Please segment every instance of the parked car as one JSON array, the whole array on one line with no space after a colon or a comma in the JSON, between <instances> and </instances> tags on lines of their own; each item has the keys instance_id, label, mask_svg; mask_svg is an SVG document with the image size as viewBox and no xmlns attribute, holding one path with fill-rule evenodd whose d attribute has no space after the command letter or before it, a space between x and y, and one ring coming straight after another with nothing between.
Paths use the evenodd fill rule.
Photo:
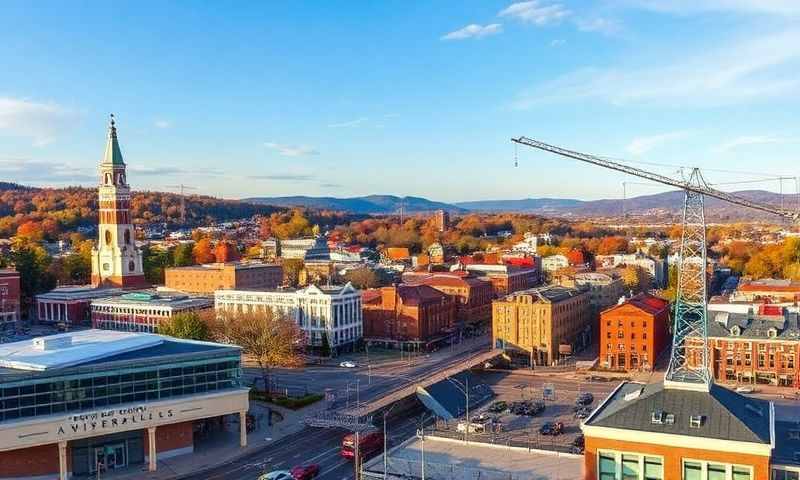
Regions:
<instances>
[{"instance_id":1,"label":"parked car","mask_svg":"<svg viewBox=\"0 0 800 480\"><path fill-rule=\"evenodd\" d=\"M290 472L294 480L312 480L319 474L320 470L320 466L317 464L309 464L293 467Z\"/></svg>"},{"instance_id":2,"label":"parked car","mask_svg":"<svg viewBox=\"0 0 800 480\"><path fill-rule=\"evenodd\" d=\"M488 407L487 411L491 412L492 413L503 413L509 408L507 402L503 401L495 401Z\"/></svg>"},{"instance_id":3,"label":"parked car","mask_svg":"<svg viewBox=\"0 0 800 480\"><path fill-rule=\"evenodd\" d=\"M576 399L576 405L587 406L592 404L594 400L594 398L592 394L588 392L582 392L584 393L580 393Z\"/></svg>"},{"instance_id":4,"label":"parked car","mask_svg":"<svg viewBox=\"0 0 800 480\"><path fill-rule=\"evenodd\" d=\"M262 475L258 477L258 480L293 480L291 472L287 470L277 470Z\"/></svg>"},{"instance_id":5,"label":"parked car","mask_svg":"<svg viewBox=\"0 0 800 480\"><path fill-rule=\"evenodd\" d=\"M384 436L380 430L369 430L359 433L359 453L361 457L366 457L381 450L383 447ZM356 435L353 432L344 436L342 441L341 454L344 458L353 459L355 456L355 439Z\"/></svg>"},{"instance_id":6,"label":"parked car","mask_svg":"<svg viewBox=\"0 0 800 480\"><path fill-rule=\"evenodd\" d=\"M560 435L563 431L563 422L548 422L544 423L538 432L542 435L551 435L555 436Z\"/></svg>"},{"instance_id":7,"label":"parked car","mask_svg":"<svg viewBox=\"0 0 800 480\"><path fill-rule=\"evenodd\" d=\"M462 421L457 424L457 431L463 433L469 428L469 433L485 433L485 425L481 423L470 422L469 424Z\"/></svg>"},{"instance_id":8,"label":"parked car","mask_svg":"<svg viewBox=\"0 0 800 480\"><path fill-rule=\"evenodd\" d=\"M741 387L737 387L735 391L738 393L745 394L750 394L755 392L755 388L750 386L739 386Z\"/></svg>"},{"instance_id":9,"label":"parked car","mask_svg":"<svg viewBox=\"0 0 800 480\"><path fill-rule=\"evenodd\" d=\"M541 401L521 401L517 402L513 402L509 408L512 413L517 415L534 416L538 415L545 410L545 403Z\"/></svg>"},{"instance_id":10,"label":"parked car","mask_svg":"<svg viewBox=\"0 0 800 480\"><path fill-rule=\"evenodd\" d=\"M585 444L585 439L582 433L575 438L571 444L570 451L575 454L581 454L584 452Z\"/></svg>"},{"instance_id":11,"label":"parked car","mask_svg":"<svg viewBox=\"0 0 800 480\"><path fill-rule=\"evenodd\" d=\"M591 413L591 409L587 407L580 407L580 408L576 410L574 415L576 419L583 419L588 418Z\"/></svg>"},{"instance_id":12,"label":"parked car","mask_svg":"<svg viewBox=\"0 0 800 480\"><path fill-rule=\"evenodd\" d=\"M355 362L349 361L344 361L340 363L339 366L345 368L353 368L357 367L357 364Z\"/></svg>"}]
</instances>

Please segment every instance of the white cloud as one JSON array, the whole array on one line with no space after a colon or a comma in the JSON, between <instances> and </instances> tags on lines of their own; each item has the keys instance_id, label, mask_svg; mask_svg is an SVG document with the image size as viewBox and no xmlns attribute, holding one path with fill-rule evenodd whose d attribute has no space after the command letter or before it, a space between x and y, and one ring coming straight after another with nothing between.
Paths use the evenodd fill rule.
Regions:
<instances>
[{"instance_id":1,"label":"white cloud","mask_svg":"<svg viewBox=\"0 0 800 480\"><path fill-rule=\"evenodd\" d=\"M794 15L800 15L800 3L796 0L625 0L628 5L658 12L680 14L689 14L711 12L729 12L749 14Z\"/></svg>"},{"instance_id":2,"label":"white cloud","mask_svg":"<svg viewBox=\"0 0 800 480\"><path fill-rule=\"evenodd\" d=\"M0 161L0 178L6 180L25 184L26 183L48 184L52 183L65 184L89 184L96 183L99 179L92 169L82 168L56 161L48 161L25 159L8 159Z\"/></svg>"},{"instance_id":3,"label":"white cloud","mask_svg":"<svg viewBox=\"0 0 800 480\"><path fill-rule=\"evenodd\" d=\"M344 128L357 126L367 121L369 119L366 117L362 117L356 119L339 123L329 124L328 127L331 128Z\"/></svg>"},{"instance_id":4,"label":"white cloud","mask_svg":"<svg viewBox=\"0 0 800 480\"><path fill-rule=\"evenodd\" d=\"M636 137L625 147L626 151L633 155L640 155L648 152L656 148L664 145L672 141L686 137L688 133L684 131L674 131L650 136Z\"/></svg>"},{"instance_id":5,"label":"white cloud","mask_svg":"<svg viewBox=\"0 0 800 480\"><path fill-rule=\"evenodd\" d=\"M488 36L502 33L503 29L501 24L494 23L496 24L490 24L483 26L476 24L471 24L442 36L441 39L446 41L453 40L462 40L471 38L475 38L479 39Z\"/></svg>"},{"instance_id":6,"label":"white cloud","mask_svg":"<svg viewBox=\"0 0 800 480\"><path fill-rule=\"evenodd\" d=\"M618 21L612 19L601 17L596 17L594 18L575 19L575 23L578 29L585 32L595 32L607 35L612 35L617 33L622 29Z\"/></svg>"},{"instance_id":7,"label":"white cloud","mask_svg":"<svg viewBox=\"0 0 800 480\"><path fill-rule=\"evenodd\" d=\"M310 146L300 145L285 145L272 142L265 142L264 146L276 151L283 156L294 157L314 155L318 155L320 153Z\"/></svg>"},{"instance_id":8,"label":"white cloud","mask_svg":"<svg viewBox=\"0 0 800 480\"><path fill-rule=\"evenodd\" d=\"M800 139L791 138L767 135L746 135L734 138L717 146L715 150L722 152L733 150L742 147L757 145L798 143Z\"/></svg>"},{"instance_id":9,"label":"white cloud","mask_svg":"<svg viewBox=\"0 0 800 480\"><path fill-rule=\"evenodd\" d=\"M543 26L551 23L555 23L570 15L571 12L558 3L546 4L536 0L530 0L512 4L498 13L499 17L510 17L539 26Z\"/></svg>"},{"instance_id":10,"label":"white cloud","mask_svg":"<svg viewBox=\"0 0 800 480\"><path fill-rule=\"evenodd\" d=\"M783 96L800 92L800 76L796 75L800 63L800 30L782 32L736 42L727 42L723 47L713 48L700 45L692 47L692 52L703 52L690 56L685 52L677 52L678 59L670 59L652 55L658 62L652 65L642 66L623 65L607 68L586 68L577 70L523 92L514 104L516 108L526 109L544 103L595 99L615 104L657 104L667 106L684 106L723 105Z\"/></svg>"},{"instance_id":11,"label":"white cloud","mask_svg":"<svg viewBox=\"0 0 800 480\"><path fill-rule=\"evenodd\" d=\"M44 146L53 142L62 131L74 123L75 115L72 111L54 103L44 103L6 97L0 97L0 133L31 139L34 146Z\"/></svg>"},{"instance_id":12,"label":"white cloud","mask_svg":"<svg viewBox=\"0 0 800 480\"><path fill-rule=\"evenodd\" d=\"M159 119L154 122L154 126L157 128L162 129L166 129L171 127L172 123L168 121L163 119Z\"/></svg>"}]
</instances>

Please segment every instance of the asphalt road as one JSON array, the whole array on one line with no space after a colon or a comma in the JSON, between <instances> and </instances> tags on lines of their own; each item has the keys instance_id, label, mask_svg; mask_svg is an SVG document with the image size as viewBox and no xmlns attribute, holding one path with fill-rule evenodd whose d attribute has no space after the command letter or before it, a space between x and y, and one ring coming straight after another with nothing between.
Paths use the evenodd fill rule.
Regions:
<instances>
[{"instance_id":1,"label":"asphalt road","mask_svg":"<svg viewBox=\"0 0 800 480\"><path fill-rule=\"evenodd\" d=\"M308 427L297 433L283 438L264 449L234 462L222 465L203 474L202 478L206 480L256 480L261 474L275 470L290 469L295 466L304 464L315 463L320 466L320 473L316 480L346 480L354 478L353 462L340 456L340 449L342 438L347 432L341 429L325 429ZM415 412L411 412L404 418L387 421L388 443L389 449L415 434L419 419Z\"/></svg>"}]
</instances>

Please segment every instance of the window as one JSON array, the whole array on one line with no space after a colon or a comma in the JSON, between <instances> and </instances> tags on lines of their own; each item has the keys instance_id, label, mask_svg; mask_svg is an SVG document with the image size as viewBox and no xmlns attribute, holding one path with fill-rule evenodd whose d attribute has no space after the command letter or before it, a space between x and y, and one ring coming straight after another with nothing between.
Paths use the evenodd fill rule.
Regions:
<instances>
[{"instance_id":1,"label":"window","mask_svg":"<svg viewBox=\"0 0 800 480\"><path fill-rule=\"evenodd\" d=\"M734 466L732 470L732 480L751 480L751 469L747 467L740 467Z\"/></svg>"},{"instance_id":2,"label":"window","mask_svg":"<svg viewBox=\"0 0 800 480\"><path fill-rule=\"evenodd\" d=\"M773 469L772 476L772 480L800 480L800 472L796 471L790 471L779 469Z\"/></svg>"},{"instance_id":3,"label":"window","mask_svg":"<svg viewBox=\"0 0 800 480\"><path fill-rule=\"evenodd\" d=\"M644 462L644 480L663 480L663 467L662 460L657 457L645 457Z\"/></svg>"},{"instance_id":4,"label":"window","mask_svg":"<svg viewBox=\"0 0 800 480\"><path fill-rule=\"evenodd\" d=\"M702 480L701 473L702 475L702 465L697 462L691 462L685 461L683 467L683 480Z\"/></svg>"},{"instance_id":5,"label":"window","mask_svg":"<svg viewBox=\"0 0 800 480\"><path fill-rule=\"evenodd\" d=\"M639 480L639 470L640 464L639 462L640 458L638 455L622 454L622 480Z\"/></svg>"},{"instance_id":6,"label":"window","mask_svg":"<svg viewBox=\"0 0 800 480\"><path fill-rule=\"evenodd\" d=\"M598 457L598 480L664 480L663 471L663 459L659 457L644 456L633 453L624 453L612 451L600 451Z\"/></svg>"},{"instance_id":7,"label":"window","mask_svg":"<svg viewBox=\"0 0 800 480\"><path fill-rule=\"evenodd\" d=\"M616 480L616 462L614 454L607 454L601 453L599 457L599 480Z\"/></svg>"},{"instance_id":8,"label":"window","mask_svg":"<svg viewBox=\"0 0 800 480\"><path fill-rule=\"evenodd\" d=\"M707 465L707 480L726 480L726 465L720 464L711 464L711 463Z\"/></svg>"},{"instance_id":9,"label":"window","mask_svg":"<svg viewBox=\"0 0 800 480\"><path fill-rule=\"evenodd\" d=\"M691 416L690 417L690 428L700 428L703 422L703 416L701 415L693 415Z\"/></svg>"}]
</instances>

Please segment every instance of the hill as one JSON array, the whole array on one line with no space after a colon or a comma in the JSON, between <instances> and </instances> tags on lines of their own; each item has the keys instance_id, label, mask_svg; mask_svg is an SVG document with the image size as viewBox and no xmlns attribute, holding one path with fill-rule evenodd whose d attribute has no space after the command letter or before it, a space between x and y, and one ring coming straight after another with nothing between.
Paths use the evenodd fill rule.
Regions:
<instances>
[{"instance_id":1,"label":"hill","mask_svg":"<svg viewBox=\"0 0 800 480\"><path fill-rule=\"evenodd\" d=\"M294 196L284 197L262 197L246 198L241 200L250 203L283 207L292 207L299 206L316 209L345 211L358 214L388 214L398 212L401 205L406 213L427 212L443 209L455 213L464 213L467 209L445 203L433 201L418 197L401 197L389 195L369 195L369 196L345 198L327 197Z\"/></svg>"}]
</instances>

